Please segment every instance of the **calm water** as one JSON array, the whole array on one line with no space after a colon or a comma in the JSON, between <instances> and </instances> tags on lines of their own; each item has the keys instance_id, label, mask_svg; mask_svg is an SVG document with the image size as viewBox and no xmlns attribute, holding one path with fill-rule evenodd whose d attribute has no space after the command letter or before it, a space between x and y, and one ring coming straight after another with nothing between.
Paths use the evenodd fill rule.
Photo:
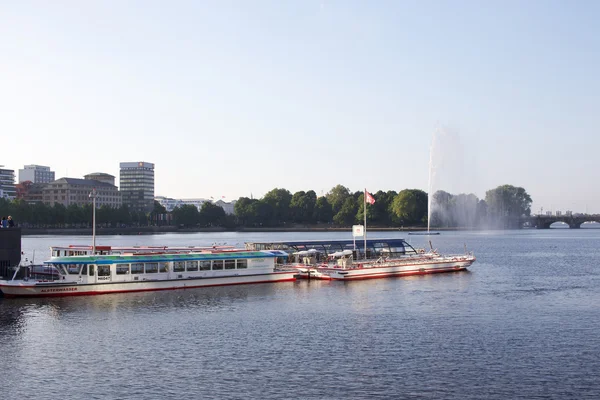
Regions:
<instances>
[{"instance_id":1,"label":"calm water","mask_svg":"<svg viewBox=\"0 0 600 400\"><path fill-rule=\"evenodd\" d=\"M567 399L600 398L600 230L508 231L504 232L448 233L432 237L434 246L443 252L462 252L464 244L479 257L470 272L355 282L319 282L315 281L61 299L0 299L0 399L247 399L351 399L398 398L523 399L544 398ZM347 238L349 234L210 234L98 237L97 244L158 245L226 243L239 246L247 241L326 238ZM89 237L24 237L23 248L38 261L46 257L51 244L90 243ZM426 237L372 232L369 237L407 237L415 246L426 247Z\"/></svg>"}]
</instances>

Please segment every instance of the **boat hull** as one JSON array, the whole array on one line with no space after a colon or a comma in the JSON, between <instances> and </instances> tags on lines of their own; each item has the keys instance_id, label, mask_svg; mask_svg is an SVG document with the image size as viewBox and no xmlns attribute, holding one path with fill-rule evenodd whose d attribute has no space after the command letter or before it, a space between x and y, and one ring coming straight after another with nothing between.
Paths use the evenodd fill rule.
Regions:
<instances>
[{"instance_id":1,"label":"boat hull","mask_svg":"<svg viewBox=\"0 0 600 400\"><path fill-rule=\"evenodd\" d=\"M382 278L432 274L462 271L466 270L475 261L474 257L449 261L431 261L427 263L415 263L413 264L401 263L393 265L371 266L341 269L333 268L315 268L301 271L296 277L303 279L334 280L342 280L346 281L353 280L361 280Z\"/></svg>"},{"instance_id":2,"label":"boat hull","mask_svg":"<svg viewBox=\"0 0 600 400\"><path fill-rule=\"evenodd\" d=\"M156 291L190 289L205 287L250 284L284 282L296 280L295 272L285 271L266 274L245 275L218 277L159 280L151 280L127 282L118 282L87 284L51 282L0 281L0 290L5 297L49 297L82 296L133 292Z\"/></svg>"}]
</instances>

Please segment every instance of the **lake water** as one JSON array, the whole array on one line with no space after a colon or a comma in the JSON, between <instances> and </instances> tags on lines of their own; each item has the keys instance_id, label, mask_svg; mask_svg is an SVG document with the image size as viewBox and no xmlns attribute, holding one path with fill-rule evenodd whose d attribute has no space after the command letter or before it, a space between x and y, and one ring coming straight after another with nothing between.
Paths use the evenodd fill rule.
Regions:
<instances>
[{"instance_id":1,"label":"lake water","mask_svg":"<svg viewBox=\"0 0 600 400\"><path fill-rule=\"evenodd\" d=\"M462 252L465 244L479 258L468 272L351 282L308 281L162 292L48 299L0 299L0 399L390 399L572 399L600 399L600 230L531 230L496 232L450 232L431 237L434 247L443 252ZM347 233L203 233L97 237L97 244L128 245L241 245L248 241L349 238ZM87 237L46 236L23 238L23 249L38 262L47 256L49 245L91 243ZM426 236L370 232L369 237L404 237L417 247L428 247Z\"/></svg>"}]
</instances>

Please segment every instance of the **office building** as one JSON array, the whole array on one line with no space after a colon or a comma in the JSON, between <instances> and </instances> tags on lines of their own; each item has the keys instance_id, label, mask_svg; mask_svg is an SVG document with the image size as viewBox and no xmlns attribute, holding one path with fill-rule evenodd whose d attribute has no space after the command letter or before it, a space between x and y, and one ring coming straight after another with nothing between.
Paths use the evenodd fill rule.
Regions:
<instances>
[{"instance_id":1,"label":"office building","mask_svg":"<svg viewBox=\"0 0 600 400\"><path fill-rule=\"evenodd\" d=\"M146 162L120 162L120 191L123 204L125 204L132 210L146 212L152 211L154 203L154 164Z\"/></svg>"},{"instance_id":2,"label":"office building","mask_svg":"<svg viewBox=\"0 0 600 400\"><path fill-rule=\"evenodd\" d=\"M4 169L2 165L0 165L0 197L1 197L13 200L16 196L15 177L14 170L8 169Z\"/></svg>"},{"instance_id":3,"label":"office building","mask_svg":"<svg viewBox=\"0 0 600 400\"><path fill-rule=\"evenodd\" d=\"M50 170L50 167L46 166L34 165L25 165L23 169L19 169L18 182L21 183L27 181L34 183L47 183L51 182L55 180L55 172Z\"/></svg>"},{"instance_id":4,"label":"office building","mask_svg":"<svg viewBox=\"0 0 600 400\"><path fill-rule=\"evenodd\" d=\"M48 184L42 189L44 203L52 206L56 203L60 203L66 206L73 204L80 206L87 204L92 204L92 199L89 194L96 188L96 208L105 205L115 208L121 207L121 198L117 187L108 183L95 180L71 178L61 178Z\"/></svg>"}]
</instances>

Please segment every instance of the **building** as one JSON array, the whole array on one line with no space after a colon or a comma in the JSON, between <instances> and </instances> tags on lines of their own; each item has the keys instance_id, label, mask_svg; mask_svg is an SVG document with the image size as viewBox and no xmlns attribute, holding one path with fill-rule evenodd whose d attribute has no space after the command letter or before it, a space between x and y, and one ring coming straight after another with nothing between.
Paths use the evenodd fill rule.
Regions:
<instances>
[{"instance_id":1,"label":"building","mask_svg":"<svg viewBox=\"0 0 600 400\"><path fill-rule=\"evenodd\" d=\"M14 170L8 169L4 169L2 165L0 165L0 197L1 197L13 200L16 196L15 177Z\"/></svg>"},{"instance_id":2,"label":"building","mask_svg":"<svg viewBox=\"0 0 600 400\"><path fill-rule=\"evenodd\" d=\"M23 169L19 169L18 180L19 183L27 181L31 181L33 183L47 183L51 182L55 180L55 172L50 170L50 167L46 166L34 165L25 165Z\"/></svg>"},{"instance_id":3,"label":"building","mask_svg":"<svg viewBox=\"0 0 600 400\"><path fill-rule=\"evenodd\" d=\"M25 201L29 203L39 202L43 202L43 190L47 185L47 183L31 183L30 181L26 181L21 183L17 184L17 197L21 198Z\"/></svg>"},{"instance_id":4,"label":"building","mask_svg":"<svg viewBox=\"0 0 600 400\"><path fill-rule=\"evenodd\" d=\"M206 202L210 202L210 200L198 198L194 199L177 199L169 198L162 196L158 196L153 199L160 204L165 208L167 212L172 212L176 207L180 207L183 205L192 205L196 207L200 212L202 205Z\"/></svg>"},{"instance_id":5,"label":"building","mask_svg":"<svg viewBox=\"0 0 600 400\"><path fill-rule=\"evenodd\" d=\"M123 204L126 204L131 210L147 212L152 211L154 203L154 164L146 162L120 162L120 190Z\"/></svg>"},{"instance_id":6,"label":"building","mask_svg":"<svg viewBox=\"0 0 600 400\"><path fill-rule=\"evenodd\" d=\"M171 212L177 207L184 205L192 205L196 207L200 211L201 211L203 204L207 202L211 202L220 207L229 215L234 214L234 207L236 202L235 200L231 202L227 203L222 200L215 201L207 199L198 198L194 199L177 199L169 198L162 196L158 196L154 199L165 208L167 212Z\"/></svg>"},{"instance_id":7,"label":"building","mask_svg":"<svg viewBox=\"0 0 600 400\"><path fill-rule=\"evenodd\" d=\"M221 207L225 212L228 215L232 215L235 213L234 210L235 205L237 201L235 200L234 200L230 202L224 202L223 200L219 200L214 203L214 204Z\"/></svg>"},{"instance_id":8,"label":"building","mask_svg":"<svg viewBox=\"0 0 600 400\"><path fill-rule=\"evenodd\" d=\"M106 173L102 173L98 172L97 173L93 173L85 175L83 179L92 180L96 180L98 181L107 183L113 186L115 186L115 176Z\"/></svg>"},{"instance_id":9,"label":"building","mask_svg":"<svg viewBox=\"0 0 600 400\"><path fill-rule=\"evenodd\" d=\"M43 196L43 202L52 206L57 203L67 206L74 204L80 206L93 203L90 194L94 188L97 194L96 201L96 206L99 207L106 205L115 208L121 207L121 198L117 187L108 183L95 180L71 178L61 178L50 183L46 184L42 190Z\"/></svg>"}]
</instances>

